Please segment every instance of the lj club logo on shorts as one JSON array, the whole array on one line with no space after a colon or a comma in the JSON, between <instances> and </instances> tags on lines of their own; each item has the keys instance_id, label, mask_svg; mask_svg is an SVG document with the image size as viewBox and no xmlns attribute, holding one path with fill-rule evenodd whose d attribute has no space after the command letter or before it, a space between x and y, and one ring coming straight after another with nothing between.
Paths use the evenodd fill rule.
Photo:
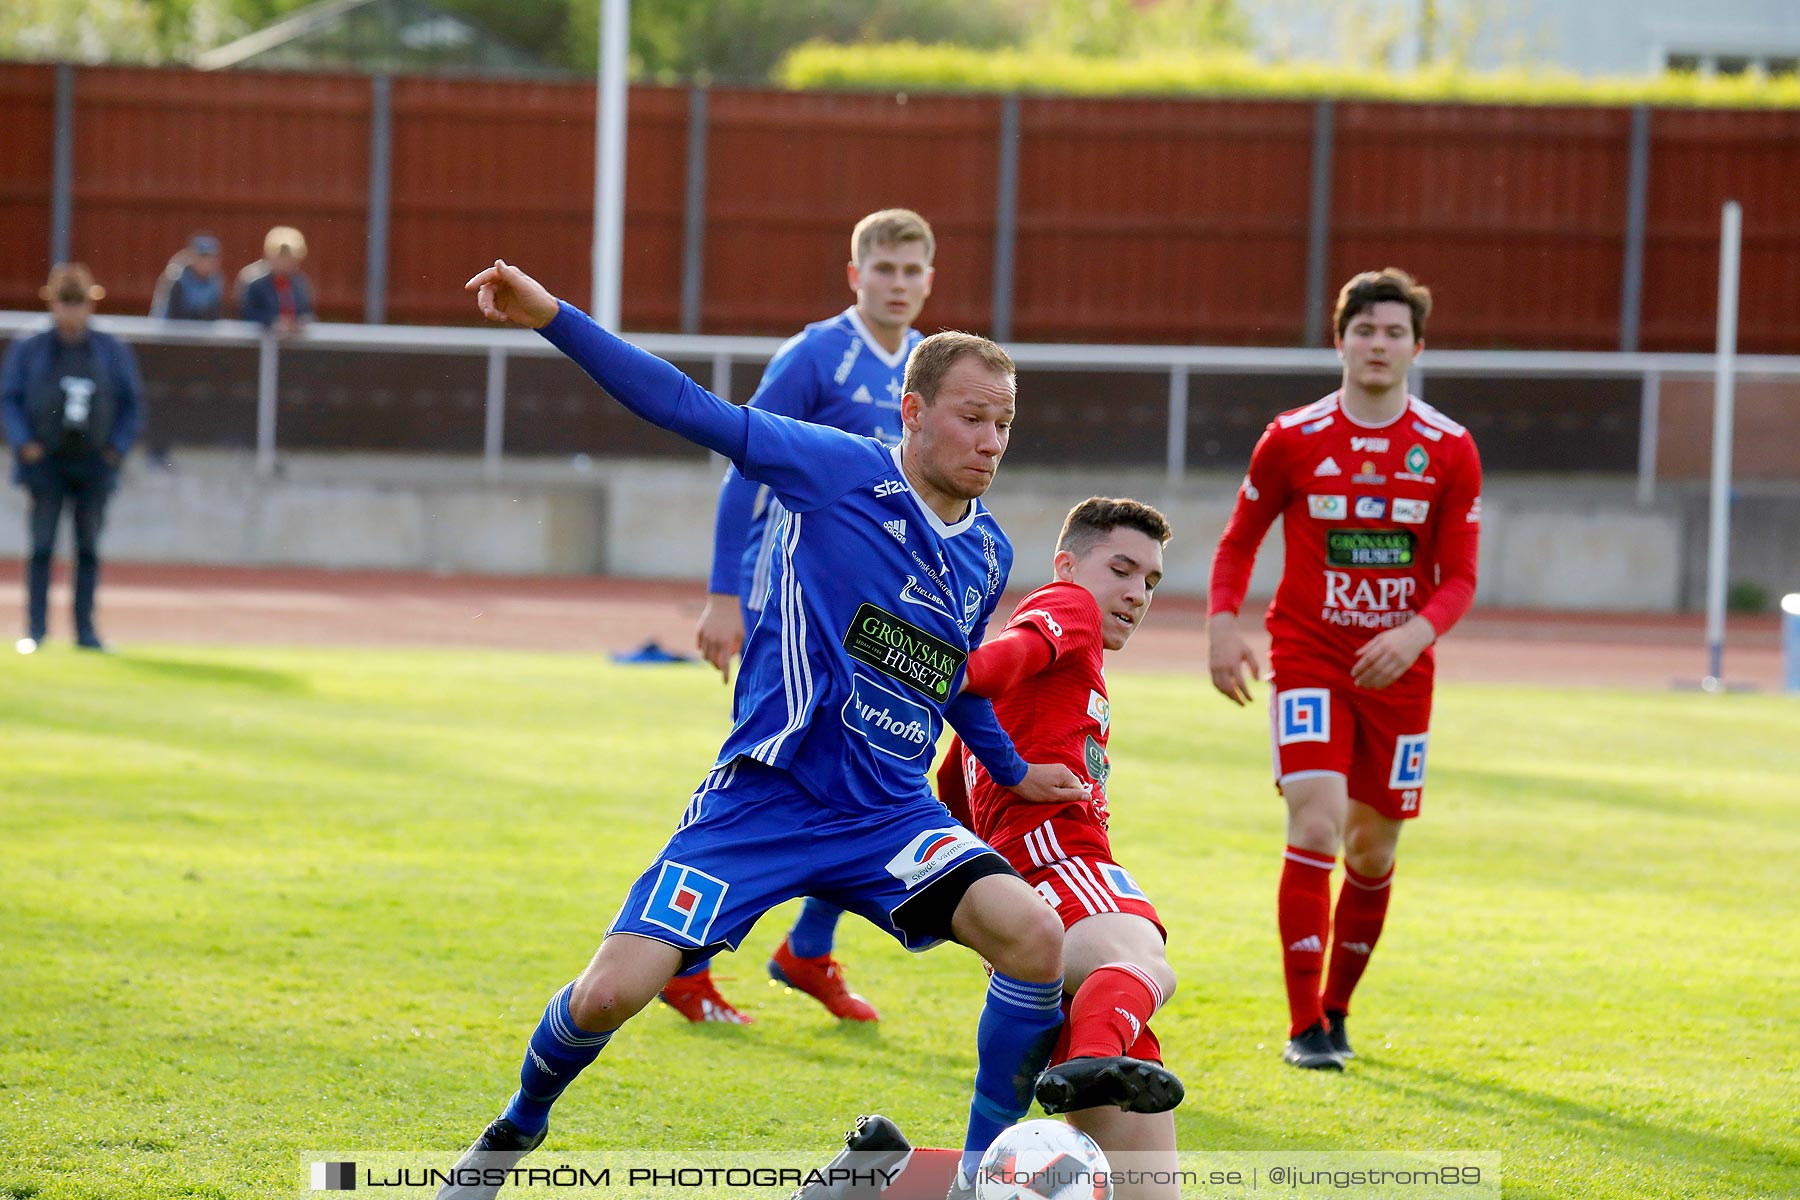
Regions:
<instances>
[{"instance_id":1,"label":"lj club logo on shorts","mask_svg":"<svg viewBox=\"0 0 1800 1200\"><path fill-rule=\"evenodd\" d=\"M1098 861L1095 865L1108 886L1119 897L1147 900L1147 895L1135 881L1125 868L1114 863Z\"/></svg>"},{"instance_id":2,"label":"lj club logo on shorts","mask_svg":"<svg viewBox=\"0 0 1800 1200\"><path fill-rule=\"evenodd\" d=\"M726 882L691 867L670 861L664 863L650 897L643 909L641 919L665 929L697 945L707 945L711 927L729 887Z\"/></svg>"},{"instance_id":3,"label":"lj club logo on shorts","mask_svg":"<svg viewBox=\"0 0 1800 1200\"><path fill-rule=\"evenodd\" d=\"M1389 787L1396 790L1421 788L1424 783L1428 734L1400 736L1397 740L1395 754L1390 777Z\"/></svg>"},{"instance_id":4,"label":"lj club logo on shorts","mask_svg":"<svg viewBox=\"0 0 1800 1200\"><path fill-rule=\"evenodd\" d=\"M1278 745L1308 742L1329 742L1329 691L1323 688L1301 688L1277 693L1278 719Z\"/></svg>"}]
</instances>

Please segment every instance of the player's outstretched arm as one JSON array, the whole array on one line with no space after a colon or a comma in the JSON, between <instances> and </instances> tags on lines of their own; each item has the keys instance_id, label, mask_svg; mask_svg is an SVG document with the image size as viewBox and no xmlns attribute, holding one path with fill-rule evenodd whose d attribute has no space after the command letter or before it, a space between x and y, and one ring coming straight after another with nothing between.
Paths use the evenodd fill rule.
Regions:
<instances>
[{"instance_id":1,"label":"player's outstretched arm","mask_svg":"<svg viewBox=\"0 0 1800 1200\"><path fill-rule=\"evenodd\" d=\"M488 319L534 329L577 364L616 400L641 418L739 463L745 456L748 420L743 410L706 391L677 368L606 331L583 312L557 300L543 285L501 259L472 277L464 288L475 293L478 307Z\"/></svg>"},{"instance_id":2,"label":"player's outstretched arm","mask_svg":"<svg viewBox=\"0 0 1800 1200\"><path fill-rule=\"evenodd\" d=\"M1011 738L1000 724L990 701L963 688L944 707L945 719L994 780L1002 786L1013 787L1028 774L1028 765L1017 752Z\"/></svg>"},{"instance_id":3,"label":"player's outstretched arm","mask_svg":"<svg viewBox=\"0 0 1800 1200\"><path fill-rule=\"evenodd\" d=\"M1209 668L1213 684L1220 693L1241 707L1253 700L1249 685L1249 679L1261 680L1260 663L1239 627L1236 613L1220 612L1212 615L1208 622L1209 646Z\"/></svg>"},{"instance_id":4,"label":"player's outstretched arm","mask_svg":"<svg viewBox=\"0 0 1800 1200\"><path fill-rule=\"evenodd\" d=\"M465 290L476 293L478 309L489 320L498 323L511 323L532 329L541 329L556 316L559 308L556 298L540 283L518 268L497 258L494 264L478 273L465 284Z\"/></svg>"}]
</instances>

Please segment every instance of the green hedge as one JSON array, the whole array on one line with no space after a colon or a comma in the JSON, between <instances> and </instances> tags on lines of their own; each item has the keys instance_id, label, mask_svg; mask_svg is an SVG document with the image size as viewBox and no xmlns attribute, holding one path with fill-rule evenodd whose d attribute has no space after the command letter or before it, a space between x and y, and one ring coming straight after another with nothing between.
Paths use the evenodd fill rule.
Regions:
<instances>
[{"instance_id":1,"label":"green hedge","mask_svg":"<svg viewBox=\"0 0 1800 1200\"><path fill-rule=\"evenodd\" d=\"M777 82L789 88L1229 97L1321 97L1526 104L1577 104L1800 108L1800 79L1747 76L1706 78L1673 74L1654 77L1589 79L1562 72L1513 70L1477 73L1441 66L1403 75L1359 68L1312 63L1269 65L1240 54L1175 54L1126 59L1099 59L1067 53L1006 48L992 51L908 42L844 45L814 41L791 50L776 71Z\"/></svg>"}]
</instances>

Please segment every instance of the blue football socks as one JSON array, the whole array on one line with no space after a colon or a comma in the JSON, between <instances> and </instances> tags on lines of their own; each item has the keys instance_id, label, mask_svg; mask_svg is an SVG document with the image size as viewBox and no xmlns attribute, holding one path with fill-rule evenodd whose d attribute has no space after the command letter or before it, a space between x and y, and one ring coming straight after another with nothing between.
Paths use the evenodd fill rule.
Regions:
<instances>
[{"instance_id":1,"label":"blue football socks","mask_svg":"<svg viewBox=\"0 0 1800 1200\"><path fill-rule=\"evenodd\" d=\"M1062 1023L1062 979L1044 983L1019 981L996 971L992 975L977 1030L978 1064L961 1166L964 1179L972 1181L984 1153L1001 1131L1020 1120L1030 1110L1036 1078L1047 1065Z\"/></svg>"},{"instance_id":2,"label":"blue football socks","mask_svg":"<svg viewBox=\"0 0 1800 1200\"><path fill-rule=\"evenodd\" d=\"M800 958L814 958L829 955L834 947L835 929L843 909L817 898L806 898L800 914L787 937L790 952Z\"/></svg>"},{"instance_id":3,"label":"blue football socks","mask_svg":"<svg viewBox=\"0 0 1800 1200\"><path fill-rule=\"evenodd\" d=\"M520 1089L513 1096L502 1116L527 1135L534 1135L546 1127L550 1108L583 1069L593 1062L611 1038L614 1031L592 1033L576 1027L569 1004L574 984L570 983L552 997L527 1046L520 1074Z\"/></svg>"}]
</instances>

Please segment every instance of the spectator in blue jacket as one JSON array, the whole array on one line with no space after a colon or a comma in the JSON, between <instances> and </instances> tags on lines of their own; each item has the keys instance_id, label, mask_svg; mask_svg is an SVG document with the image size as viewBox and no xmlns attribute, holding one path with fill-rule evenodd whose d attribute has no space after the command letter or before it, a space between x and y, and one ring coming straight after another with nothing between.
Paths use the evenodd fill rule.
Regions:
<instances>
[{"instance_id":1,"label":"spectator in blue jacket","mask_svg":"<svg viewBox=\"0 0 1800 1200\"><path fill-rule=\"evenodd\" d=\"M205 231L193 235L185 246L172 257L159 278L154 291L150 315L164 319L213 321L222 317L224 286L220 242L216 236Z\"/></svg>"},{"instance_id":2,"label":"spectator in blue jacket","mask_svg":"<svg viewBox=\"0 0 1800 1200\"><path fill-rule=\"evenodd\" d=\"M311 283L300 267L307 255L306 241L299 230L285 226L275 226L265 237L263 258L245 267L237 278L237 295L240 318L274 329L283 335L294 333L314 318Z\"/></svg>"},{"instance_id":3,"label":"spectator in blue jacket","mask_svg":"<svg viewBox=\"0 0 1800 1200\"><path fill-rule=\"evenodd\" d=\"M93 619L99 574L98 544L107 502L115 486L120 464L135 442L143 421L142 389L134 356L123 342L89 325L96 301L106 295L84 263L65 263L54 266L40 295L48 302L53 328L14 340L0 366L0 421L15 458L13 480L30 490L30 555L27 561L27 635L16 644L20 653L34 653L45 637L51 557L65 501L72 505L76 552L73 608L77 646L91 650L106 650Z\"/></svg>"}]
</instances>

